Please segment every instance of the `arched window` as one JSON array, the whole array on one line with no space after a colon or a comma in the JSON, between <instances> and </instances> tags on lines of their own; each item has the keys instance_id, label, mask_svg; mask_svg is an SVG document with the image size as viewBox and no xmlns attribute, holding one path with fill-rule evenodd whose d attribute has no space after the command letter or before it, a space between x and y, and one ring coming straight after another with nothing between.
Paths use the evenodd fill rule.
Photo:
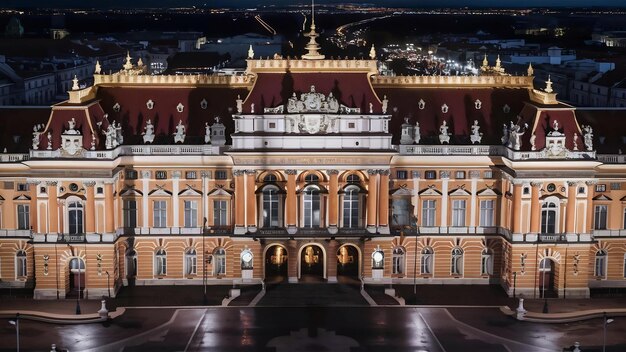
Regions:
<instances>
[{"instance_id":1,"label":"arched window","mask_svg":"<svg viewBox=\"0 0 626 352\"><path fill-rule=\"evenodd\" d=\"M455 248L452 250L451 257L451 274L456 275L463 275L463 250L459 248Z\"/></svg>"},{"instance_id":2,"label":"arched window","mask_svg":"<svg viewBox=\"0 0 626 352\"><path fill-rule=\"evenodd\" d=\"M488 275L493 275L493 254L491 250L486 248L482 251L481 258L481 275L485 276Z\"/></svg>"},{"instance_id":3,"label":"arched window","mask_svg":"<svg viewBox=\"0 0 626 352\"><path fill-rule=\"evenodd\" d=\"M185 253L185 268L184 270L186 275L196 275L197 273L197 257L196 250L193 248L189 248Z\"/></svg>"},{"instance_id":4,"label":"arched window","mask_svg":"<svg viewBox=\"0 0 626 352\"><path fill-rule=\"evenodd\" d=\"M433 256L434 252L433 251L430 247L425 247L421 252L420 267L420 271L422 275L427 275L432 274L433 264L432 266L433 260Z\"/></svg>"},{"instance_id":5,"label":"arched window","mask_svg":"<svg viewBox=\"0 0 626 352\"><path fill-rule=\"evenodd\" d=\"M351 174L347 176L346 180L347 182L353 184L362 182L359 176L355 174Z\"/></svg>"},{"instance_id":6,"label":"arched window","mask_svg":"<svg viewBox=\"0 0 626 352\"><path fill-rule=\"evenodd\" d=\"M312 228L313 227L320 227L320 192L318 188L314 186L309 186L304 190L303 195L303 208L304 212L303 216L304 220L304 227ZM318 176L312 175L316 177Z\"/></svg>"},{"instance_id":7,"label":"arched window","mask_svg":"<svg viewBox=\"0 0 626 352\"><path fill-rule=\"evenodd\" d=\"M557 204L554 202L549 201L543 203L542 207L541 226L541 233L556 233Z\"/></svg>"},{"instance_id":8,"label":"arched window","mask_svg":"<svg viewBox=\"0 0 626 352\"><path fill-rule=\"evenodd\" d=\"M264 188L262 193L263 199L263 227L276 227L280 226L279 221L279 208L280 210L278 190L273 186L268 186Z\"/></svg>"},{"instance_id":9,"label":"arched window","mask_svg":"<svg viewBox=\"0 0 626 352\"><path fill-rule=\"evenodd\" d=\"M221 276L226 274L226 254L224 249L222 248L218 248L214 251L213 255L214 259L214 274L217 276Z\"/></svg>"},{"instance_id":10,"label":"arched window","mask_svg":"<svg viewBox=\"0 0 626 352\"><path fill-rule=\"evenodd\" d=\"M135 250L133 249L129 249L126 253L126 276L129 277L133 277L137 276L137 254Z\"/></svg>"},{"instance_id":11,"label":"arched window","mask_svg":"<svg viewBox=\"0 0 626 352\"><path fill-rule=\"evenodd\" d=\"M606 276L607 253L605 250L604 250L600 250L596 252L595 257L595 270L594 275L597 277L601 278L605 278Z\"/></svg>"},{"instance_id":12,"label":"arched window","mask_svg":"<svg viewBox=\"0 0 626 352\"><path fill-rule=\"evenodd\" d=\"M155 254L155 270L154 274L158 276L163 276L167 274L167 258L166 251L162 249L159 249Z\"/></svg>"},{"instance_id":13,"label":"arched window","mask_svg":"<svg viewBox=\"0 0 626 352\"><path fill-rule=\"evenodd\" d=\"M27 275L27 256L25 251L23 250L18 250L16 253L16 277L21 278L26 277Z\"/></svg>"},{"instance_id":14,"label":"arched window","mask_svg":"<svg viewBox=\"0 0 626 352\"><path fill-rule=\"evenodd\" d=\"M348 186L345 190L343 200L343 227L352 228L359 227L359 211L360 207L359 196L359 188L355 186Z\"/></svg>"},{"instance_id":15,"label":"arched window","mask_svg":"<svg viewBox=\"0 0 626 352\"><path fill-rule=\"evenodd\" d=\"M308 183L318 183L319 181L319 177L315 174L309 174L305 176L305 182Z\"/></svg>"},{"instance_id":16,"label":"arched window","mask_svg":"<svg viewBox=\"0 0 626 352\"><path fill-rule=\"evenodd\" d=\"M405 270L404 268L405 264L405 250L401 247L396 247L393 249L392 256L392 274L394 274L399 275L404 274Z\"/></svg>"},{"instance_id":17,"label":"arched window","mask_svg":"<svg viewBox=\"0 0 626 352\"><path fill-rule=\"evenodd\" d=\"M69 203L68 208L68 216L69 234L80 234L84 233L83 220L83 206L79 201L74 201Z\"/></svg>"},{"instance_id":18,"label":"arched window","mask_svg":"<svg viewBox=\"0 0 626 352\"><path fill-rule=\"evenodd\" d=\"M269 183L277 182L277 178L276 175L272 174L269 174L265 176L263 180L264 182Z\"/></svg>"}]
</instances>

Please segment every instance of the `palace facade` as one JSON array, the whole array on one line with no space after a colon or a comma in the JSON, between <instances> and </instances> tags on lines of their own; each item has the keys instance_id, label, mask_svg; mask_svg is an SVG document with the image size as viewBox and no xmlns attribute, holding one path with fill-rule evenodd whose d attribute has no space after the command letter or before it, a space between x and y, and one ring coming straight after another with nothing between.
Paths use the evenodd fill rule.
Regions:
<instances>
[{"instance_id":1,"label":"palace facade","mask_svg":"<svg viewBox=\"0 0 626 352\"><path fill-rule=\"evenodd\" d=\"M33 287L35 298L65 298L80 289L87 298L116 293L124 285L242 284L281 279L293 282L313 277L333 283L344 276L375 283L502 285L511 296L514 291L532 297L588 297L595 288L626 288L626 183L624 110L579 109L558 101L549 80L544 90L534 90L532 66L524 76L510 75L485 61L478 76L380 76L374 48L370 59L327 59L319 53L314 28L303 58L255 58L251 49L244 76L147 75L142 63L133 64L129 56L121 72L103 74L97 65L93 85L81 90L76 82L67 100L48 109L5 109L1 110L0 199L0 287Z\"/></svg>"}]
</instances>

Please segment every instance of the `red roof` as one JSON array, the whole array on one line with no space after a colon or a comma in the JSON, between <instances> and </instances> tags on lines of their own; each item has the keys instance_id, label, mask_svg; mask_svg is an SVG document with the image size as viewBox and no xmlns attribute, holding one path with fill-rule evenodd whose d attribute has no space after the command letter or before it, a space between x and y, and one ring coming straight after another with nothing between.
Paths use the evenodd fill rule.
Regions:
<instances>
[{"instance_id":1,"label":"red roof","mask_svg":"<svg viewBox=\"0 0 626 352\"><path fill-rule=\"evenodd\" d=\"M0 153L6 148L8 153L27 153L32 146L33 128L36 124L46 124L50 116L51 108L47 106L43 107L22 107L0 108Z\"/></svg>"}]
</instances>

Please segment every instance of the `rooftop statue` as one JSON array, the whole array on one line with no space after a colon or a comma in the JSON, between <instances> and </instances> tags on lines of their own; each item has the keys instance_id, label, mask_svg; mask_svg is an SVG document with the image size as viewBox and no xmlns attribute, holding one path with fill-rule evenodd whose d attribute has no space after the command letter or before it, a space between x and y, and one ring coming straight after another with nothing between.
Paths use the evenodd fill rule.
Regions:
<instances>
[{"instance_id":1,"label":"rooftop statue","mask_svg":"<svg viewBox=\"0 0 626 352\"><path fill-rule=\"evenodd\" d=\"M474 124L471 127L472 134L470 135L470 139L472 143L473 144L477 143L481 143L482 137L483 134L479 132L480 128L480 127L477 120L474 120Z\"/></svg>"},{"instance_id":2,"label":"rooftop statue","mask_svg":"<svg viewBox=\"0 0 626 352\"><path fill-rule=\"evenodd\" d=\"M142 133L143 137L143 142L146 143L153 143L155 135L154 134L154 127L150 119L146 122L146 126L144 128L145 131Z\"/></svg>"},{"instance_id":3,"label":"rooftop statue","mask_svg":"<svg viewBox=\"0 0 626 352\"><path fill-rule=\"evenodd\" d=\"M65 131L64 134L80 134L80 132L74 128L76 128L76 123L75 118L72 118L72 119L68 121L68 130Z\"/></svg>"},{"instance_id":4,"label":"rooftop statue","mask_svg":"<svg viewBox=\"0 0 626 352\"><path fill-rule=\"evenodd\" d=\"M185 138L186 136L185 131L185 127L182 122L182 120L179 120L179 122L177 126L176 127L176 132L174 136L174 142L177 143L184 143Z\"/></svg>"},{"instance_id":5,"label":"rooftop statue","mask_svg":"<svg viewBox=\"0 0 626 352\"><path fill-rule=\"evenodd\" d=\"M449 144L450 139L450 135L448 132L448 128L446 120L443 120L443 122L439 129L440 131L439 139L441 144L445 144L443 143Z\"/></svg>"}]
</instances>

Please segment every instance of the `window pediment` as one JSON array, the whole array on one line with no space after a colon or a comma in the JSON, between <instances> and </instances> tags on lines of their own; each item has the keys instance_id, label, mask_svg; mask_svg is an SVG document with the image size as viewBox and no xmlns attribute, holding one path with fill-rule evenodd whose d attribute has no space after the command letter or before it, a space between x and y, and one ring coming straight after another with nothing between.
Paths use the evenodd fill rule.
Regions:
<instances>
[{"instance_id":1,"label":"window pediment","mask_svg":"<svg viewBox=\"0 0 626 352\"><path fill-rule=\"evenodd\" d=\"M613 200L609 197L603 194L601 194L593 198L593 200L602 201L609 201Z\"/></svg>"},{"instance_id":2,"label":"window pediment","mask_svg":"<svg viewBox=\"0 0 626 352\"><path fill-rule=\"evenodd\" d=\"M125 188L127 189L123 189L120 193L120 196L124 197L143 196L143 193L133 188Z\"/></svg>"},{"instance_id":3,"label":"window pediment","mask_svg":"<svg viewBox=\"0 0 626 352\"><path fill-rule=\"evenodd\" d=\"M26 195L22 194L12 199L15 201L15 200L20 201L27 201L31 200L31 197L30 197Z\"/></svg>"},{"instance_id":4,"label":"window pediment","mask_svg":"<svg viewBox=\"0 0 626 352\"><path fill-rule=\"evenodd\" d=\"M500 196L501 194L497 189L495 190L490 188L486 188L477 192L477 195L480 196Z\"/></svg>"},{"instance_id":5,"label":"window pediment","mask_svg":"<svg viewBox=\"0 0 626 352\"><path fill-rule=\"evenodd\" d=\"M257 189L255 193L258 194L262 193L267 190L272 189L273 189L279 194L286 194L286 191L280 187L274 184L265 184Z\"/></svg>"},{"instance_id":6,"label":"window pediment","mask_svg":"<svg viewBox=\"0 0 626 352\"><path fill-rule=\"evenodd\" d=\"M471 195L470 192L469 192L463 188L460 188L460 187L448 192L448 195L453 196L469 196Z\"/></svg>"},{"instance_id":7,"label":"window pediment","mask_svg":"<svg viewBox=\"0 0 626 352\"><path fill-rule=\"evenodd\" d=\"M172 192L162 188L158 188L153 190L148 193L149 196L171 196L172 194Z\"/></svg>"},{"instance_id":8,"label":"window pediment","mask_svg":"<svg viewBox=\"0 0 626 352\"><path fill-rule=\"evenodd\" d=\"M198 190L188 187L187 189L183 190L178 193L179 196L202 196L202 192Z\"/></svg>"},{"instance_id":9,"label":"window pediment","mask_svg":"<svg viewBox=\"0 0 626 352\"><path fill-rule=\"evenodd\" d=\"M419 195L422 196L441 196L442 194L441 192L434 188L428 188L419 192Z\"/></svg>"},{"instance_id":10,"label":"window pediment","mask_svg":"<svg viewBox=\"0 0 626 352\"><path fill-rule=\"evenodd\" d=\"M399 188L395 190L392 190L391 196L401 197L404 196L412 196L413 194L412 190L405 188Z\"/></svg>"},{"instance_id":11,"label":"window pediment","mask_svg":"<svg viewBox=\"0 0 626 352\"><path fill-rule=\"evenodd\" d=\"M229 191L222 188L215 188L208 193L208 196L225 196L230 197L232 196L232 192Z\"/></svg>"}]
</instances>

